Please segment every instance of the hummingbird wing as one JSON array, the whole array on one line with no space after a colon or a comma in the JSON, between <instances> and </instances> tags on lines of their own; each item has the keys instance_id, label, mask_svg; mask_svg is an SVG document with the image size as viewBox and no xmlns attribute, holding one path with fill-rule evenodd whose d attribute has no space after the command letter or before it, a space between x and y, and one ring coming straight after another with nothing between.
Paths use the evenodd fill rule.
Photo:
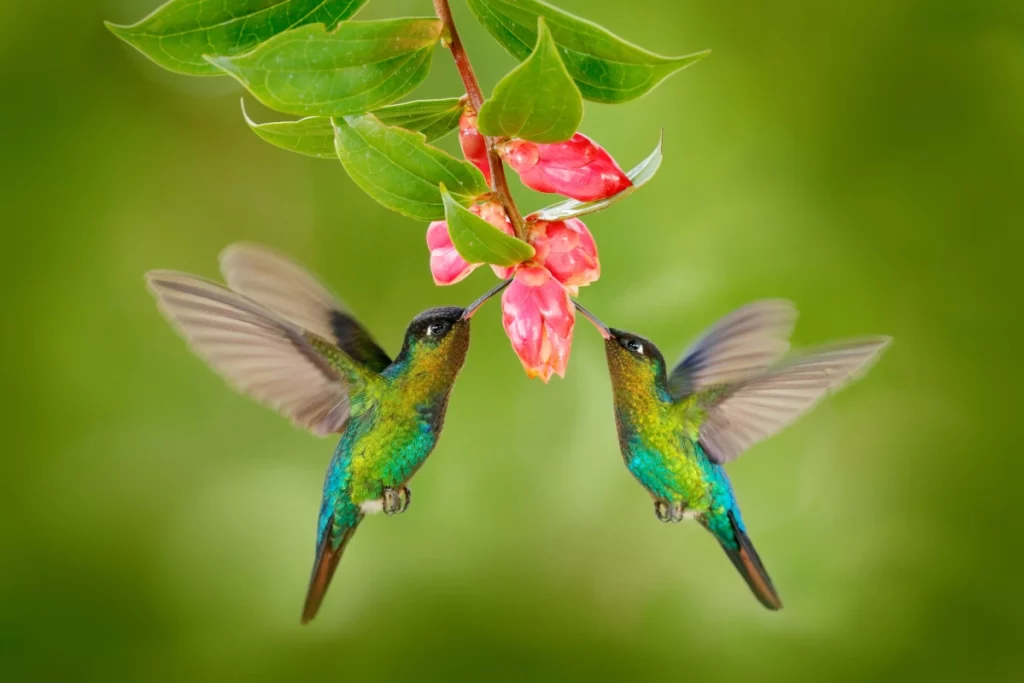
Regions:
<instances>
[{"instance_id":1,"label":"hummingbird wing","mask_svg":"<svg viewBox=\"0 0 1024 683\"><path fill-rule=\"evenodd\" d=\"M159 308L195 352L234 387L321 437L342 430L349 415L349 393L353 380L362 369L332 345L268 310L256 302L214 283L188 274L171 271L154 271L147 274L148 285L157 300Z\"/></svg>"},{"instance_id":2,"label":"hummingbird wing","mask_svg":"<svg viewBox=\"0 0 1024 683\"><path fill-rule=\"evenodd\" d=\"M736 385L714 388L707 391L701 405L708 413L700 427L699 440L710 459L719 464L733 460L756 443L778 432L811 408L823 397L838 390L864 373L890 342L888 336L843 342L809 350Z\"/></svg>"},{"instance_id":3,"label":"hummingbird wing","mask_svg":"<svg viewBox=\"0 0 1024 683\"><path fill-rule=\"evenodd\" d=\"M334 343L352 358L379 373L393 361L335 295L303 267L289 258L271 249L254 244L236 243L223 250L220 256L221 271L229 288L250 298L295 323L300 327Z\"/></svg>"},{"instance_id":4,"label":"hummingbird wing","mask_svg":"<svg viewBox=\"0 0 1024 683\"><path fill-rule=\"evenodd\" d=\"M678 400L712 386L732 383L748 378L762 371L783 357L789 348L789 340L797 315L796 309L791 302L783 300L762 300L747 305L722 318L686 351L669 374L668 379L669 392Z\"/></svg>"}]
</instances>

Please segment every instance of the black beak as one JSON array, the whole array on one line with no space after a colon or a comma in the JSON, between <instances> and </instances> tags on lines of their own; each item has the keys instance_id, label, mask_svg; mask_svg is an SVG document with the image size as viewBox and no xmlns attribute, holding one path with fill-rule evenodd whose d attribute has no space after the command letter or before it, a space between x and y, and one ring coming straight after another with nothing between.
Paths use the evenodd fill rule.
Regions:
<instances>
[{"instance_id":1,"label":"black beak","mask_svg":"<svg viewBox=\"0 0 1024 683\"><path fill-rule=\"evenodd\" d=\"M509 278L496 286L487 292L464 309L461 319L466 320L472 317L482 305L491 298L502 291L511 284L513 278Z\"/></svg>"},{"instance_id":2,"label":"black beak","mask_svg":"<svg viewBox=\"0 0 1024 683\"><path fill-rule=\"evenodd\" d=\"M602 336L606 339L611 338L612 334L608 326L607 326L581 305L578 302L574 301L575 308L594 325Z\"/></svg>"}]
</instances>

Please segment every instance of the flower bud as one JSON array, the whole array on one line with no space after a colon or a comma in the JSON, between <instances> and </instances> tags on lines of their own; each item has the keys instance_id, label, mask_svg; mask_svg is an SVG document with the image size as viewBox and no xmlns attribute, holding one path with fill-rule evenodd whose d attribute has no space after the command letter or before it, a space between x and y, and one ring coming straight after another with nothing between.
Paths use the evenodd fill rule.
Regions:
<instances>
[{"instance_id":1,"label":"flower bud","mask_svg":"<svg viewBox=\"0 0 1024 683\"><path fill-rule=\"evenodd\" d=\"M430 250L430 268L435 284L440 286L455 284L469 275L480 264L469 264L456 250L449 235L447 221L434 221L429 225L426 235L427 246Z\"/></svg>"},{"instance_id":2,"label":"flower bud","mask_svg":"<svg viewBox=\"0 0 1024 683\"><path fill-rule=\"evenodd\" d=\"M467 106L464 110L459 122L459 140L461 148L466 159L473 163L483 174L489 186L491 182L490 168L484 136L477 130L477 114L472 108Z\"/></svg>"},{"instance_id":3,"label":"flower bud","mask_svg":"<svg viewBox=\"0 0 1024 683\"><path fill-rule=\"evenodd\" d=\"M517 269L513 282L504 292L502 298L503 325L514 349L529 377L539 377L547 383L553 373L564 376L570 353L575 317L575 312L567 291L546 269L539 267L526 267Z\"/></svg>"},{"instance_id":4,"label":"flower bud","mask_svg":"<svg viewBox=\"0 0 1024 683\"><path fill-rule=\"evenodd\" d=\"M440 286L454 284L464 279L480 265L467 262L456 250L450 237L447 221L434 221L429 225L426 236L427 245L430 250L430 268L435 284ZM497 228L510 235L514 235L514 230L510 223L504 210L498 202L491 201L473 205L470 211L486 220ZM491 266L497 276L503 279L508 277L512 269Z\"/></svg>"},{"instance_id":5,"label":"flower bud","mask_svg":"<svg viewBox=\"0 0 1024 683\"><path fill-rule=\"evenodd\" d=\"M516 171L525 185L540 192L556 193L581 201L593 201L613 195L631 186L632 182L604 149L582 134L576 133L570 140L560 143L540 144L517 139L504 143L501 149L502 156L512 169Z\"/></svg>"},{"instance_id":6,"label":"flower bud","mask_svg":"<svg viewBox=\"0 0 1024 683\"><path fill-rule=\"evenodd\" d=\"M583 222L575 218L564 221L549 222L539 221L530 223L528 241L536 248L535 262L545 267L555 278L575 295L579 286L585 286L597 280L600 275L600 266L595 242L590 232Z\"/></svg>"}]
</instances>

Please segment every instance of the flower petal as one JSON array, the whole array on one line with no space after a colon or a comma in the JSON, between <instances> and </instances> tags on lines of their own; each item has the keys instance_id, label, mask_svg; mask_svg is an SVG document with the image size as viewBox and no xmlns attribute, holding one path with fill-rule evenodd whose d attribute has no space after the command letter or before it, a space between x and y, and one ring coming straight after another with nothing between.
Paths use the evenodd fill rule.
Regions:
<instances>
[{"instance_id":1,"label":"flower petal","mask_svg":"<svg viewBox=\"0 0 1024 683\"><path fill-rule=\"evenodd\" d=\"M538 377L547 382L553 373L564 377L570 353L575 317L575 312L567 291L545 268L533 266L517 269L513 283L504 292L502 298L503 325L515 351L519 357L529 377Z\"/></svg>"},{"instance_id":2,"label":"flower petal","mask_svg":"<svg viewBox=\"0 0 1024 683\"><path fill-rule=\"evenodd\" d=\"M585 136L577 132L570 140L558 143L541 144L515 139L503 144L500 151L507 164L517 172L525 185L540 192L556 193L582 201L593 201L613 195L631 186L632 182L617 164L607 151Z\"/></svg>"},{"instance_id":3,"label":"flower petal","mask_svg":"<svg viewBox=\"0 0 1024 683\"><path fill-rule=\"evenodd\" d=\"M435 221L429 225L426 235L427 246L430 250L430 268L435 284L442 286L454 284L464 279L481 264L469 264L455 249L449 234L447 223L443 221Z\"/></svg>"}]
</instances>

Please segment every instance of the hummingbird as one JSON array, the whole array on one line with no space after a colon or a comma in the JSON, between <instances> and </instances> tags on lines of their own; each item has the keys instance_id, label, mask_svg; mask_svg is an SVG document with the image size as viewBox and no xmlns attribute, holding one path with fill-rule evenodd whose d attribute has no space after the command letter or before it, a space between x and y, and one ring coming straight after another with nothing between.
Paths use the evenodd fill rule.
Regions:
<instances>
[{"instance_id":1,"label":"hummingbird","mask_svg":"<svg viewBox=\"0 0 1024 683\"><path fill-rule=\"evenodd\" d=\"M713 535L760 603L771 610L782 609L781 600L750 539L733 488L723 466L759 442L782 430L822 399L864 373L891 340L887 337L874 337L835 343L787 356L790 335L796 319L796 307L784 300L763 300L746 305L721 319L698 339L669 371L661 351L650 341L633 333L610 328L576 302L576 307L603 335L612 389L619 444L627 468L652 497L657 518L664 523L693 519Z\"/></svg>"},{"instance_id":2,"label":"hummingbird","mask_svg":"<svg viewBox=\"0 0 1024 683\"><path fill-rule=\"evenodd\" d=\"M412 496L407 484L435 447L443 424L450 392L466 357L470 338L470 318L489 299L510 283L506 280L466 307L435 307L417 315L408 326L400 352L393 361L354 316L318 279L292 260L265 247L235 243L221 252L220 263L226 286L183 272L160 270L147 273L146 281L161 311L197 354L235 388L318 436L341 435L326 473L317 525L315 558L301 620L307 624L317 613L346 546L365 515L376 513L396 515L407 510Z\"/></svg>"}]
</instances>

